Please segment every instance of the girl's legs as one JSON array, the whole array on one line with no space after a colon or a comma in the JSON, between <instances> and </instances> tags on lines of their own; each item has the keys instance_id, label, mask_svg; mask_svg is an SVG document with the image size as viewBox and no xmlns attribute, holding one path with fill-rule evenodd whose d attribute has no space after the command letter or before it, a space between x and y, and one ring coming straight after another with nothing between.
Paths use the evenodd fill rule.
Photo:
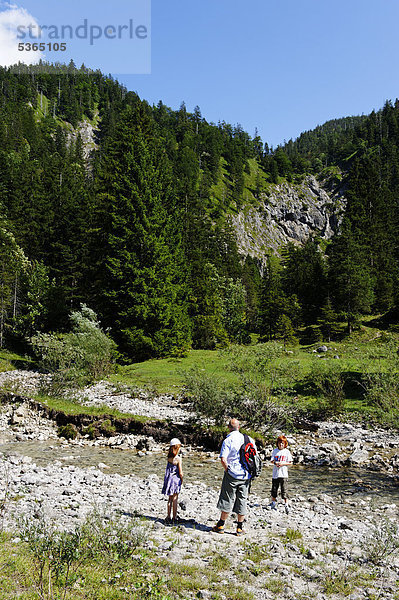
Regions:
<instances>
[{"instance_id":1,"label":"girl's legs","mask_svg":"<svg viewBox=\"0 0 399 600\"><path fill-rule=\"evenodd\" d=\"M170 495L168 499L167 508L167 519L169 520L171 519L171 515L173 499L173 495Z\"/></svg>"},{"instance_id":2,"label":"girl's legs","mask_svg":"<svg viewBox=\"0 0 399 600\"><path fill-rule=\"evenodd\" d=\"M176 493L171 496L170 497L172 501L173 509L173 519L175 520L177 516L178 497L178 494Z\"/></svg>"},{"instance_id":3,"label":"girl's legs","mask_svg":"<svg viewBox=\"0 0 399 600\"><path fill-rule=\"evenodd\" d=\"M281 486L281 493L285 506L285 511L288 515L289 512L288 501L288 483L287 479L282 479Z\"/></svg>"},{"instance_id":4,"label":"girl's legs","mask_svg":"<svg viewBox=\"0 0 399 600\"><path fill-rule=\"evenodd\" d=\"M272 484L271 495L272 501L269 506L273 508L277 507L277 497L279 485L279 481L277 477L277 479L273 478L272 480Z\"/></svg>"}]
</instances>

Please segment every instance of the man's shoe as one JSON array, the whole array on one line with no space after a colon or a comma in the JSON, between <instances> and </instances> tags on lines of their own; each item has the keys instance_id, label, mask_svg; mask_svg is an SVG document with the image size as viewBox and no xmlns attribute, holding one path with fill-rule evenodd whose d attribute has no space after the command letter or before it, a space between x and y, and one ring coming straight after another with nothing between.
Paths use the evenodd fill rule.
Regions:
<instances>
[{"instance_id":1,"label":"man's shoe","mask_svg":"<svg viewBox=\"0 0 399 600\"><path fill-rule=\"evenodd\" d=\"M289 507L287 506L289 505L285 505L285 513L288 515L290 511Z\"/></svg>"},{"instance_id":2,"label":"man's shoe","mask_svg":"<svg viewBox=\"0 0 399 600\"><path fill-rule=\"evenodd\" d=\"M267 508L270 510L270 509L275 510L277 510L277 503L276 501L272 501L268 506Z\"/></svg>"},{"instance_id":3,"label":"man's shoe","mask_svg":"<svg viewBox=\"0 0 399 600\"><path fill-rule=\"evenodd\" d=\"M224 525L218 525L216 524L212 529L212 531L220 534L224 534Z\"/></svg>"},{"instance_id":4,"label":"man's shoe","mask_svg":"<svg viewBox=\"0 0 399 600\"><path fill-rule=\"evenodd\" d=\"M239 537L246 534L245 530L241 527L243 526L239 525L237 526L236 535Z\"/></svg>"},{"instance_id":5,"label":"man's shoe","mask_svg":"<svg viewBox=\"0 0 399 600\"><path fill-rule=\"evenodd\" d=\"M172 519L170 517L166 517L164 522L167 526L168 525L172 524Z\"/></svg>"}]
</instances>

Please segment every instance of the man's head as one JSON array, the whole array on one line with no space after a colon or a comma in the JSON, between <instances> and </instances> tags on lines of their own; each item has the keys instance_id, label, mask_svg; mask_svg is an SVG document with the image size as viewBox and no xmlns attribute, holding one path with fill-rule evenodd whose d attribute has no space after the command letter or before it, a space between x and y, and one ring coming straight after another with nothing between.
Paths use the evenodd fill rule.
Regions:
<instances>
[{"instance_id":1,"label":"man's head","mask_svg":"<svg viewBox=\"0 0 399 600\"><path fill-rule=\"evenodd\" d=\"M238 431L240 427L240 424L237 418L231 418L228 425L230 431Z\"/></svg>"}]
</instances>

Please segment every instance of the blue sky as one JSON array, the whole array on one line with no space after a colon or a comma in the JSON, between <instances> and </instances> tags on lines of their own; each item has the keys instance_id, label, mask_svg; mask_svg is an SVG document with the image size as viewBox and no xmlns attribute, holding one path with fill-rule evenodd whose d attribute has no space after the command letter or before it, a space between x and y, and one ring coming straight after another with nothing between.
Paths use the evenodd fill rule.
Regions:
<instances>
[{"instance_id":1,"label":"blue sky","mask_svg":"<svg viewBox=\"0 0 399 600\"><path fill-rule=\"evenodd\" d=\"M120 40L106 40L94 47L74 47L75 60L114 74L125 85L152 103L163 102L175 109L184 100L189 111L199 104L203 115L209 121L224 120L233 124L240 123L252 136L256 126L263 139L274 146L332 118L367 113L382 106L384 100L399 97L398 65L399 39L397 32L399 20L399 2L395 0L334 0L249 0L245 3L237 0L152 0L151 21L145 13L138 15L139 8L149 4L146 0L116 0L112 2L85 0L70 0L67 4L50 0L15 0L15 4L26 8L40 23L54 21L57 15L77 21L85 16L102 23L112 18L112 23L125 22L130 16L149 23L149 34L147 42L151 41L151 74L137 74L137 51L144 51L143 63L148 62L149 45Z\"/></svg>"}]
</instances>

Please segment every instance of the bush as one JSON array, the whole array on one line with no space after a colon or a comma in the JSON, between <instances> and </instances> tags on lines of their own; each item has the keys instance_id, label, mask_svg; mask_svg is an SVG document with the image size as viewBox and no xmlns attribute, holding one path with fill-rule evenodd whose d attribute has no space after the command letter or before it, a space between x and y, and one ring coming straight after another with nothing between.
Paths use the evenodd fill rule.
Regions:
<instances>
[{"instance_id":1,"label":"bush","mask_svg":"<svg viewBox=\"0 0 399 600\"><path fill-rule=\"evenodd\" d=\"M101 555L105 557L111 557L115 559L129 558L147 539L146 531L137 518L124 519L120 516L115 514L111 515L103 510L101 511L94 511L87 518L81 529L84 536L90 543L86 553L91 557L95 557Z\"/></svg>"},{"instance_id":2,"label":"bush","mask_svg":"<svg viewBox=\"0 0 399 600\"><path fill-rule=\"evenodd\" d=\"M249 346L231 345L227 348L221 351L221 355L226 359L229 370L239 373L252 373L259 374L263 376L270 372L273 361L283 355L284 351L281 344L273 341L272 342L256 344L255 346Z\"/></svg>"},{"instance_id":3,"label":"bush","mask_svg":"<svg viewBox=\"0 0 399 600\"><path fill-rule=\"evenodd\" d=\"M260 378L245 378L240 385L234 387L213 376L201 371L197 368L194 368L184 374L185 388L193 402L193 409L200 418L206 417L208 424L213 421L218 425L223 424L228 416L235 416L244 422L247 427L252 427L263 432L269 432L276 428L281 428L291 423L295 411L294 407L289 405L283 394L278 398L274 396L272 388Z\"/></svg>"},{"instance_id":4,"label":"bush","mask_svg":"<svg viewBox=\"0 0 399 600\"><path fill-rule=\"evenodd\" d=\"M269 384L260 378L245 378L237 392L237 399L235 409L235 414L249 426L259 430L266 434L271 432L276 429L282 429L292 424L293 419L296 413L296 407L292 405L282 392L279 396L274 394L273 390Z\"/></svg>"},{"instance_id":5,"label":"bush","mask_svg":"<svg viewBox=\"0 0 399 600\"><path fill-rule=\"evenodd\" d=\"M372 526L371 530L365 539L361 543L361 548L366 560L374 564L378 564L399 550L399 527L396 523L392 522L387 519L383 519L382 521Z\"/></svg>"},{"instance_id":6,"label":"bush","mask_svg":"<svg viewBox=\"0 0 399 600\"><path fill-rule=\"evenodd\" d=\"M80 311L72 313L70 317L72 328L72 332L65 334L38 334L30 340L35 354L40 358L41 366L53 374L53 385L61 390L66 387L81 386L106 376L112 370L116 352L116 345L100 327L96 314L87 305L82 305Z\"/></svg>"},{"instance_id":7,"label":"bush","mask_svg":"<svg viewBox=\"0 0 399 600\"><path fill-rule=\"evenodd\" d=\"M109 562L130 558L146 539L146 532L136 518L123 519L119 516L103 512L93 512L82 525L77 525L72 531L59 531L41 513L36 520L26 516L19 521L19 528L21 537L27 545L32 561L32 572L36 589L41 599L66 598L66 593L79 578L79 569L85 563L95 558L100 557ZM61 592L60 597L53 592L54 583Z\"/></svg>"},{"instance_id":8,"label":"bush","mask_svg":"<svg viewBox=\"0 0 399 600\"><path fill-rule=\"evenodd\" d=\"M396 349L396 341L388 336L384 341L380 339L378 348L374 351L374 355L370 355L370 359L375 359L363 365L363 372L362 379L360 383L365 391L365 400L373 409L374 416L383 424L397 427L399 424L399 381L398 377L399 365L399 359Z\"/></svg>"},{"instance_id":9,"label":"bush","mask_svg":"<svg viewBox=\"0 0 399 600\"><path fill-rule=\"evenodd\" d=\"M78 430L75 425L69 423L66 425L58 427L57 434L60 437L62 437L68 440L69 439L75 439L78 435Z\"/></svg>"},{"instance_id":10,"label":"bush","mask_svg":"<svg viewBox=\"0 0 399 600\"><path fill-rule=\"evenodd\" d=\"M344 412L344 388L345 380L343 374L341 365L334 362L320 360L312 364L310 375L308 377L308 381L317 393L322 394L323 404L322 409L326 414L335 415Z\"/></svg>"},{"instance_id":11,"label":"bush","mask_svg":"<svg viewBox=\"0 0 399 600\"><path fill-rule=\"evenodd\" d=\"M208 425L212 420L218 425L223 423L227 415L231 413L232 403L232 389L216 377L208 374L196 367L193 368L183 374L184 383L184 387L189 396L192 401L194 410L198 416L205 417L208 421Z\"/></svg>"}]
</instances>

